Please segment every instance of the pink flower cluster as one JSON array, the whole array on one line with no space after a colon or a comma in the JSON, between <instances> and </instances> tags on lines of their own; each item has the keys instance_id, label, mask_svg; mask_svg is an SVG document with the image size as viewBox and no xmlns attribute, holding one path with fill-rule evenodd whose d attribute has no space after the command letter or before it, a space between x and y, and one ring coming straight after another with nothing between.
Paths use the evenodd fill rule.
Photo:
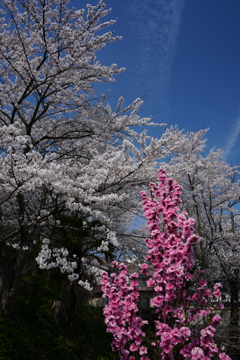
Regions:
<instances>
[{"instance_id":1,"label":"pink flower cluster","mask_svg":"<svg viewBox=\"0 0 240 360\"><path fill-rule=\"evenodd\" d=\"M117 271L111 274L112 282L105 271L102 275L102 288L104 295L109 300L104 309L105 321L107 325L107 331L112 333L114 337L112 344L113 351L119 351L121 355L121 360L135 360L135 356L129 356L130 352L134 353L137 352L141 355L147 354L147 348L141 345L142 344L142 340L145 335L141 328L147 321L142 320L137 314L138 309L137 304L139 296L139 292L137 288L138 282L137 280L139 275L136 272L129 276L127 274L127 267L123 263L119 264L116 260L111 267ZM141 360L149 360L148 356L141 356Z\"/></svg>"},{"instance_id":2,"label":"pink flower cluster","mask_svg":"<svg viewBox=\"0 0 240 360\"><path fill-rule=\"evenodd\" d=\"M149 250L146 259L147 263L141 264L141 273L148 277L147 286L153 288L156 295L152 300L152 304L155 308L159 318L155 323L157 341L151 344L156 350L157 359L166 360L171 360L180 354L187 360L209 360L219 353L219 359L224 360L230 359L224 352L220 353L214 341L215 328L221 322L221 317L216 314L216 310L223 307L221 303L214 307L208 305L211 297L219 298L221 294L221 284L215 284L213 293L208 289L206 281L200 277L203 271L194 274L193 267L193 245L199 241L199 237L194 234L194 219L187 218L187 212L180 212L178 205L180 204L181 187L170 178L168 179L164 170L160 170L158 178L159 184L150 183L151 198L145 192L141 192L145 216L148 221L147 225L151 236L145 241ZM103 294L110 300L104 310L108 331L114 335L113 350L120 350L122 360L133 360L137 358L130 353L138 350L140 355L147 353L147 349L142 344L144 334L141 329L144 323L137 315L137 304L139 294L137 288L137 274L130 275L131 283L127 284L127 274L126 265L114 263L113 267L117 267L121 270L120 274L112 273L114 280L112 284L107 274L103 274ZM196 325L203 321L209 325L198 333ZM148 264L151 264L151 276L148 275ZM140 360L148 360L147 356L142 356Z\"/></svg>"}]
</instances>

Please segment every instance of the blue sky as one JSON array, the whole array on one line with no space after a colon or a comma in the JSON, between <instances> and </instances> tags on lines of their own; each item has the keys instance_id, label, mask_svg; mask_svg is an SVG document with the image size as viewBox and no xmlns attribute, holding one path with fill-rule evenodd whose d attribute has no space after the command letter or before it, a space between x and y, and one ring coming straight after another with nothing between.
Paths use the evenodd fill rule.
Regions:
<instances>
[{"instance_id":1,"label":"blue sky","mask_svg":"<svg viewBox=\"0 0 240 360\"><path fill-rule=\"evenodd\" d=\"M230 162L236 163L240 162L240 12L240 0L107 0L107 6L113 8L110 18L119 20L112 27L117 35L122 35L123 39L109 45L97 54L102 64L117 63L119 67L126 67L126 72L117 76L115 83L101 85L101 91L111 90L111 100L113 104L120 95L125 96L126 106L137 97L144 98L144 104L140 112L141 117L152 115L154 122L176 125L181 129L196 131L201 128L210 128L207 135L209 147L223 148L225 152L225 159ZM73 0L69 3L77 8L84 7L87 2L77 0ZM156 137L156 127L148 132ZM92 4L96 4L97 0L88 0ZM162 134L159 128L159 136Z\"/></svg>"}]
</instances>

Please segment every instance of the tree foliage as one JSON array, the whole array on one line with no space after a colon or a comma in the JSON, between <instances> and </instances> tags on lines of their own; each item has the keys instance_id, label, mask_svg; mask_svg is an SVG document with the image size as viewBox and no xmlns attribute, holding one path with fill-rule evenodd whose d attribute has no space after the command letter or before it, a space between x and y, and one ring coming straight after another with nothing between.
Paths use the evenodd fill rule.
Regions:
<instances>
[{"instance_id":1,"label":"tree foliage","mask_svg":"<svg viewBox=\"0 0 240 360\"><path fill-rule=\"evenodd\" d=\"M188 212L188 214L196 219L195 227L198 234L202 240L196 248L195 254L198 265L206 271L206 276L210 282L220 281L223 285L223 289L231 308L229 326L234 345L231 350L235 356L239 356L239 305L240 281L239 265L240 255L240 214L239 210L240 194L240 189L239 166L234 166L224 161L222 150L211 149L207 155L204 154L206 139L203 138L208 130L200 130L195 133L192 132L186 133L173 128L166 133L168 146L175 145L173 155L169 163L164 165L168 171L183 187L182 208Z\"/></svg>"},{"instance_id":2,"label":"tree foliage","mask_svg":"<svg viewBox=\"0 0 240 360\"><path fill-rule=\"evenodd\" d=\"M150 119L142 119L136 114L143 101L137 99L127 107L123 106L123 98L119 99L116 109L112 112L105 95L97 98L91 85L105 81L110 82L124 69L118 69L116 64L105 66L96 60L96 52L119 37L113 37L113 32L105 29L115 21L102 21L110 12L102 0L95 6L87 5L87 11L70 9L67 0L4 0L2 3L0 25L0 91L1 95L0 108L0 147L1 151L0 174L1 193L0 198L0 241L1 307L7 313L12 313L14 306L20 277L26 263L28 255L36 244L41 244L46 234L62 228L58 217L62 214L78 213L78 217L90 222L95 219L105 225L107 242L111 241L107 234L114 234L122 226L131 220L131 215L138 206L136 202L136 191L152 177L156 158L160 158L166 154L160 140L148 139L145 129L140 135L133 127L151 125ZM71 268L72 261L67 259L67 250L57 250ZM15 262L11 263L9 253L15 248Z\"/></svg>"}]
</instances>

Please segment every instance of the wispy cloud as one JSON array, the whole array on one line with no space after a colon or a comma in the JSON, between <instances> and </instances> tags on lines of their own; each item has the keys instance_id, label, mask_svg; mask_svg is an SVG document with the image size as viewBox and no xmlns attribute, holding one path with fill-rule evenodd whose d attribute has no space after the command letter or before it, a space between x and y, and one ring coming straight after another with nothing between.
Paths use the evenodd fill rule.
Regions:
<instances>
[{"instance_id":1,"label":"wispy cloud","mask_svg":"<svg viewBox=\"0 0 240 360\"><path fill-rule=\"evenodd\" d=\"M171 72L171 67L174 57L176 49L176 44L180 26L181 13L185 0L142 0L138 2L138 6L131 10L136 12L134 25L137 31L136 56L135 62L136 66L135 73L140 81L144 78L144 84L139 85L144 87L148 97L150 96L157 100L162 109L166 111L167 97Z\"/></svg>"},{"instance_id":2,"label":"wispy cloud","mask_svg":"<svg viewBox=\"0 0 240 360\"><path fill-rule=\"evenodd\" d=\"M240 112L232 127L232 132L231 130L230 134L227 139L226 143L224 147L224 151L223 158L225 161L227 160L232 151L235 146L240 134Z\"/></svg>"}]
</instances>

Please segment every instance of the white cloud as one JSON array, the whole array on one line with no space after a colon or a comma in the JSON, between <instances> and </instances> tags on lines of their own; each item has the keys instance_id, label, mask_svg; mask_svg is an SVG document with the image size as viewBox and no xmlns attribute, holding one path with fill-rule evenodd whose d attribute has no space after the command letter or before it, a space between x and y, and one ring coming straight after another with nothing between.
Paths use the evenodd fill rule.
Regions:
<instances>
[{"instance_id":1,"label":"white cloud","mask_svg":"<svg viewBox=\"0 0 240 360\"><path fill-rule=\"evenodd\" d=\"M232 127L232 131L231 131L229 136L228 136L224 150L223 159L226 161L228 157L232 151L235 146L236 143L240 134L240 112Z\"/></svg>"},{"instance_id":2,"label":"white cloud","mask_svg":"<svg viewBox=\"0 0 240 360\"><path fill-rule=\"evenodd\" d=\"M171 73L171 67L174 57L176 49L176 43L179 31L180 25L181 12L184 5L185 0L150 0L146 1L139 1L137 8L131 8L135 13L135 20L133 24L137 32L136 55L135 62L136 66L135 73L140 82L142 77L146 80L144 84L144 88L146 93L159 101L163 107L167 100L167 95Z\"/></svg>"}]
</instances>

